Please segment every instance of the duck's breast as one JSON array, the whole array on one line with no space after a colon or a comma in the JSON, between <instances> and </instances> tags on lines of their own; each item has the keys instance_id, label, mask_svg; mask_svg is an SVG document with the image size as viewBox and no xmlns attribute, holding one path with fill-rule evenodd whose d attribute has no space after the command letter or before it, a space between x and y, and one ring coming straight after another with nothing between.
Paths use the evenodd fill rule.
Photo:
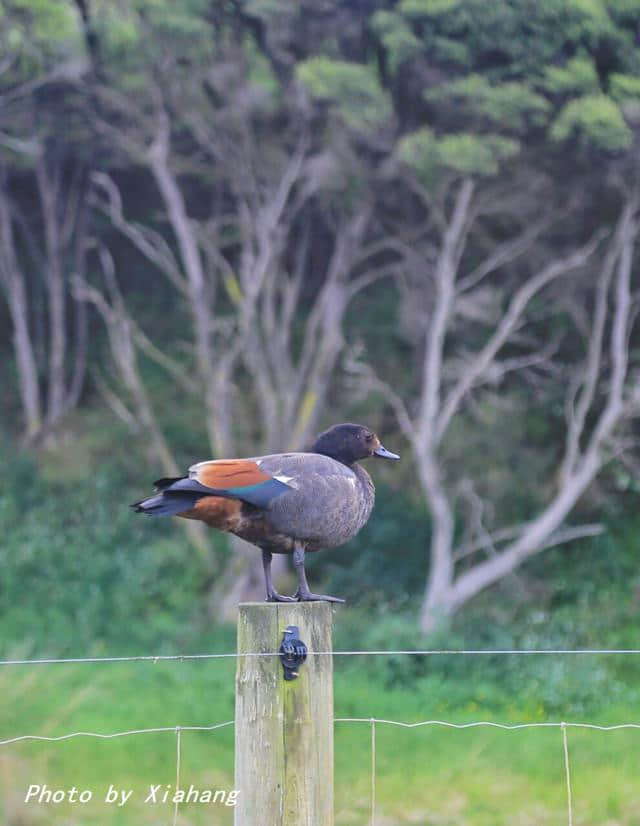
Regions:
<instances>
[{"instance_id":1,"label":"duck's breast","mask_svg":"<svg viewBox=\"0 0 640 826\"><path fill-rule=\"evenodd\" d=\"M305 453L293 453L262 457L258 460L262 469L292 488L269 505L266 516L276 531L305 542L308 550L335 547L349 540L361 529L368 519L374 503L374 488L370 478L364 469L356 465L353 469L324 455Z\"/></svg>"}]
</instances>

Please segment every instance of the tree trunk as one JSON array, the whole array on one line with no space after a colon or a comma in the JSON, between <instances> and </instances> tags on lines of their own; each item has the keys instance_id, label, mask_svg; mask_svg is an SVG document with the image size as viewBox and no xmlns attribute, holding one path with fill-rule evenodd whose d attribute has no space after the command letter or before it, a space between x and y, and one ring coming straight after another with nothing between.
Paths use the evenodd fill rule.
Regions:
<instances>
[{"instance_id":1,"label":"tree trunk","mask_svg":"<svg viewBox=\"0 0 640 826\"><path fill-rule=\"evenodd\" d=\"M6 292L13 328L13 338L24 419L24 435L27 440L33 439L42 429L42 417L41 400L37 365L29 328L27 295L23 274L19 268L15 248L8 196L4 183L0 180L0 280Z\"/></svg>"},{"instance_id":2,"label":"tree trunk","mask_svg":"<svg viewBox=\"0 0 640 826\"><path fill-rule=\"evenodd\" d=\"M450 595L454 574L454 563L452 554L454 521L449 502L440 477L440 470L433 456L425 461L423 457L417 457L421 481L429 506L432 522L432 533L430 549L429 573L425 589L420 619L420 625L423 631L432 631L441 616L448 616Z\"/></svg>"},{"instance_id":3,"label":"tree trunk","mask_svg":"<svg viewBox=\"0 0 640 826\"><path fill-rule=\"evenodd\" d=\"M64 413L66 390L65 366L67 343L66 320L66 290L63 270L59 220L58 211L59 207L58 200L60 183L58 179L59 171L50 174L45 157L41 155L37 162L36 171L44 229L46 255L45 262L45 281L48 297L49 343L48 393L47 398L47 424L52 427Z\"/></svg>"}]
</instances>

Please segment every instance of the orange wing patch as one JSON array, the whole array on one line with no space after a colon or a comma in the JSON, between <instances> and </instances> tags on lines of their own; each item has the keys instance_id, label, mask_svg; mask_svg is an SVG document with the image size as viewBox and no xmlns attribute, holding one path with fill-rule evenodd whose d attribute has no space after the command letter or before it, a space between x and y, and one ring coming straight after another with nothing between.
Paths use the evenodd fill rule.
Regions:
<instances>
[{"instance_id":1,"label":"orange wing patch","mask_svg":"<svg viewBox=\"0 0 640 826\"><path fill-rule=\"evenodd\" d=\"M190 478L197 480L201 484L214 489L224 490L255 485L273 478L268 474L264 473L255 462L243 459L237 460L215 460L199 463L191 467L189 473Z\"/></svg>"}]
</instances>

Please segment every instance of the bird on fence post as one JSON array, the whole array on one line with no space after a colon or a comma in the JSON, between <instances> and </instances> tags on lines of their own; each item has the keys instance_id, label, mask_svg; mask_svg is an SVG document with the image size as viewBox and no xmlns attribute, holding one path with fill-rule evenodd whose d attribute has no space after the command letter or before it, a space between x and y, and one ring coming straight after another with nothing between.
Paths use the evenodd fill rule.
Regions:
<instances>
[{"instance_id":1,"label":"bird on fence post","mask_svg":"<svg viewBox=\"0 0 640 826\"><path fill-rule=\"evenodd\" d=\"M135 511L153 516L173 515L202 521L211 526L236 535L259 547L262 552L267 601L282 602L322 600L332 602L345 602L337 597L313 593L309 588L305 571L305 553L341 546L358 533L368 520L374 504L375 488L370 476L357 461L371 457L399 459L398 455L386 449L372 430L360 424L344 423L333 426L318 436L309 452L293 452L241 459L203 461L192 465L184 477L158 479L155 483L157 494L133 504ZM292 554L299 587L293 596L285 596L276 591L271 577L271 560L274 553Z\"/></svg>"}]
</instances>

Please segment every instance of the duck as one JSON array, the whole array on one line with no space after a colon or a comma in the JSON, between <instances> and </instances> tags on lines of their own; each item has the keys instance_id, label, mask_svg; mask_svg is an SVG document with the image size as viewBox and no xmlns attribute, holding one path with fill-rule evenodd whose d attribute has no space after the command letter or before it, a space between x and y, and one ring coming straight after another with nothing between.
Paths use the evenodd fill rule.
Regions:
<instances>
[{"instance_id":1,"label":"duck","mask_svg":"<svg viewBox=\"0 0 640 826\"><path fill-rule=\"evenodd\" d=\"M174 516L201 521L214 528L240 537L261 549L267 602L321 601L344 602L342 598L311 592L305 570L305 553L338 547L354 537L367 523L374 505L375 489L372 478L358 462L373 457L396 460L401 457L384 447L375 432L366 426L349 422L334 425L319 435L308 452L293 452L238 459L212 459L192 464L186 476L162 478L154 482L156 494L132 504L134 511L152 516ZM280 594L274 587L271 571L273 554L291 554L298 583L297 591L291 596Z\"/></svg>"}]
</instances>

